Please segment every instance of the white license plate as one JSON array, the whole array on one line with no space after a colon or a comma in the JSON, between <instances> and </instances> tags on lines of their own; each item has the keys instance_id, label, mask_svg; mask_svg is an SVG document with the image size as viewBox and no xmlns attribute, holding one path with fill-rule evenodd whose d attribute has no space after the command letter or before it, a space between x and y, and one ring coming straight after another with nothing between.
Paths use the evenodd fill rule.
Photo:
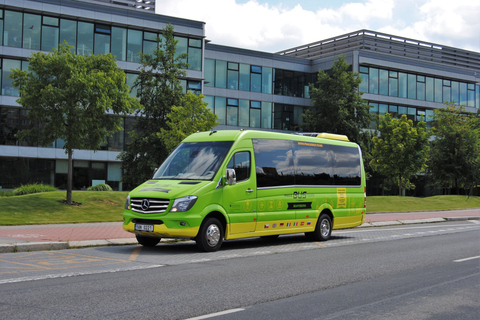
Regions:
<instances>
[{"instance_id":1,"label":"white license plate","mask_svg":"<svg viewBox=\"0 0 480 320\"><path fill-rule=\"evenodd\" d=\"M141 231L152 232L154 231L154 227L153 225L143 224L136 224L135 226L135 230L137 231Z\"/></svg>"}]
</instances>

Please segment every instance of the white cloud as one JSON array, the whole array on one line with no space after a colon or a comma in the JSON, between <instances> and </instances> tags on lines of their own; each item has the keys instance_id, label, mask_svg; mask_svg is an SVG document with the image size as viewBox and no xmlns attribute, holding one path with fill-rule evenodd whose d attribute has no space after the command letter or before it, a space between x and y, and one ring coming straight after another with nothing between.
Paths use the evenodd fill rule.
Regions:
<instances>
[{"instance_id":1,"label":"white cloud","mask_svg":"<svg viewBox=\"0 0 480 320\"><path fill-rule=\"evenodd\" d=\"M303 9L301 3L294 6L284 7L279 0L272 0L262 4L255 0L237 4L234 0L161 0L156 3L157 13L206 22L206 36L213 43L261 51L274 52L336 36L361 29L368 29L423 41L458 47L469 50L480 51L480 1L476 0L353 0L331 9L319 7L316 11ZM323 3L319 1L319 6Z\"/></svg>"}]
</instances>

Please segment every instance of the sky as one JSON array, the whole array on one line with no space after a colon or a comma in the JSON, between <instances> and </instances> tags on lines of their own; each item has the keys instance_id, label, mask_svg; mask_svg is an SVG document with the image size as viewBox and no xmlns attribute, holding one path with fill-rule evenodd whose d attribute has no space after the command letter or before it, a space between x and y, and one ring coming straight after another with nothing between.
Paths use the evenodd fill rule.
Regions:
<instances>
[{"instance_id":1,"label":"sky","mask_svg":"<svg viewBox=\"0 0 480 320\"><path fill-rule=\"evenodd\" d=\"M273 53L363 29L436 44L480 52L480 0L156 0L156 13L171 16L205 22L206 38L216 44Z\"/></svg>"}]
</instances>

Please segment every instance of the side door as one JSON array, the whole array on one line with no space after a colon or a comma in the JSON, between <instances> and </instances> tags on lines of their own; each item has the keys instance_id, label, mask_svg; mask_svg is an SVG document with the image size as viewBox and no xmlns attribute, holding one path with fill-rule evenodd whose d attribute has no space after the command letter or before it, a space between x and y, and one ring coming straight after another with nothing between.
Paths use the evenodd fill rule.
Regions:
<instances>
[{"instance_id":1,"label":"side door","mask_svg":"<svg viewBox=\"0 0 480 320\"><path fill-rule=\"evenodd\" d=\"M256 189L255 180L252 176L252 153L248 150L241 150L234 153L228 162L227 169L234 169L236 173L236 184L230 185L225 185L223 189L223 206L227 212L230 221L229 228L229 234L235 234L246 233L255 231L256 221L257 216L256 209Z\"/></svg>"}]
</instances>

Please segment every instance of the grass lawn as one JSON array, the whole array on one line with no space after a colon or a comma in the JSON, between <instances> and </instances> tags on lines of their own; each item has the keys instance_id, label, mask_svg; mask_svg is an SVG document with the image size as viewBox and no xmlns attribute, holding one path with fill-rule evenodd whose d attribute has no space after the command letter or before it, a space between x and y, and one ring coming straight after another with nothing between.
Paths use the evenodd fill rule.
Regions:
<instances>
[{"instance_id":1,"label":"grass lawn","mask_svg":"<svg viewBox=\"0 0 480 320\"><path fill-rule=\"evenodd\" d=\"M27 195L6 197L0 197L0 225L17 225L63 223L103 222L122 221L122 215L125 199L129 192L103 191L73 191L73 201L81 203L81 206L71 206L61 203L66 197L66 191L56 191L54 192L39 193ZM471 197L467 200L466 196L437 196L425 198L421 198L390 196L367 197L367 213L380 212L411 211L442 210L472 208L480 208L480 197Z\"/></svg>"},{"instance_id":2,"label":"grass lawn","mask_svg":"<svg viewBox=\"0 0 480 320\"><path fill-rule=\"evenodd\" d=\"M27 195L6 197L0 198L0 225L48 224L53 223L103 222L122 221L122 214L126 197L129 192L101 191L73 191L73 201L83 205L77 206L66 205L60 202L66 199L66 191L56 191L54 192L37 193Z\"/></svg>"},{"instance_id":3,"label":"grass lawn","mask_svg":"<svg viewBox=\"0 0 480 320\"><path fill-rule=\"evenodd\" d=\"M367 197L367 213L380 212L420 211L444 210L457 209L480 208L480 197L471 197L467 199L467 196L451 195L445 196L435 196L422 198L391 196L381 196Z\"/></svg>"}]
</instances>

